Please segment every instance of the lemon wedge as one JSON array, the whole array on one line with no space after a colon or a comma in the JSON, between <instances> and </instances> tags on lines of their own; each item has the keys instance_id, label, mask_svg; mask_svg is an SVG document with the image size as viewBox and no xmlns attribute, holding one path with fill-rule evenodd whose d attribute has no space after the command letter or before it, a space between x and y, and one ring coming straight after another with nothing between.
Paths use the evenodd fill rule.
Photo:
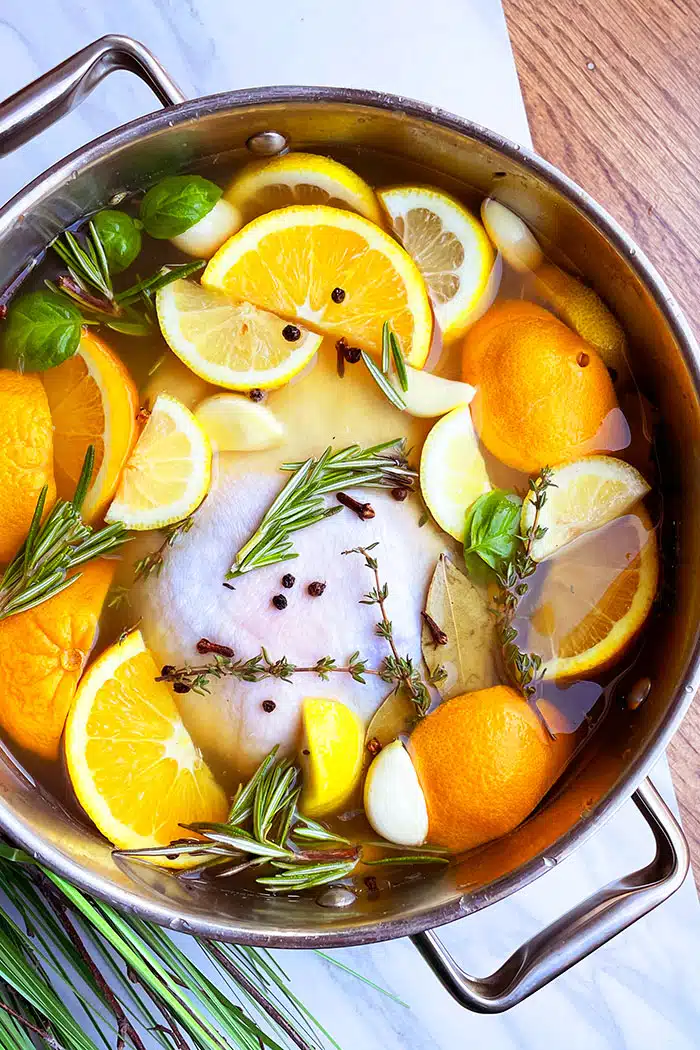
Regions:
<instances>
[{"instance_id":1,"label":"lemon wedge","mask_svg":"<svg viewBox=\"0 0 700 1050\"><path fill-rule=\"evenodd\" d=\"M423 370L419 370L406 366L407 390L403 390L397 377L392 377L390 381L405 404L407 413L420 418L432 418L443 415L461 405L470 404L476 393L476 388L467 383L448 379Z\"/></svg>"},{"instance_id":2,"label":"lemon wedge","mask_svg":"<svg viewBox=\"0 0 700 1050\"><path fill-rule=\"evenodd\" d=\"M461 542L464 538L467 510L478 497L491 488L484 460L481 454L468 405L453 410L439 420L430 431L423 446L420 465L420 486L426 505L440 527Z\"/></svg>"},{"instance_id":3,"label":"lemon wedge","mask_svg":"<svg viewBox=\"0 0 700 1050\"><path fill-rule=\"evenodd\" d=\"M118 848L143 848L166 845L182 836L182 823L225 820L229 808L227 797L215 780L180 717L169 688L156 680L159 668L137 630L105 651L90 667L81 680L66 726L65 750L69 776L79 802L100 831ZM157 864L178 867L178 862L159 857Z\"/></svg>"},{"instance_id":4,"label":"lemon wedge","mask_svg":"<svg viewBox=\"0 0 700 1050\"><path fill-rule=\"evenodd\" d=\"M172 282L157 293L156 306L161 331L170 348L196 375L218 386L236 390L265 389L283 385L303 369L319 348L323 337L289 324L273 314L245 302L234 302L220 291L182 279Z\"/></svg>"},{"instance_id":5,"label":"lemon wedge","mask_svg":"<svg viewBox=\"0 0 700 1050\"><path fill-rule=\"evenodd\" d=\"M227 189L223 198L241 212L246 223L266 212L294 205L325 205L353 211L378 224L382 223L382 215L375 193L369 185L348 167L327 157L312 154L292 152L273 159L254 162L244 168Z\"/></svg>"},{"instance_id":6,"label":"lemon wedge","mask_svg":"<svg viewBox=\"0 0 700 1050\"><path fill-rule=\"evenodd\" d=\"M626 462L611 456L600 455L587 457L554 469L552 473L552 488L547 491L547 497L538 519L538 525L546 530L542 537L534 542L531 553L535 561L542 561L577 537L600 527L628 512L650 491L650 487L639 471ZM535 511L531 491L524 501L522 515L522 531L526 531L533 523Z\"/></svg>"},{"instance_id":7,"label":"lemon wedge","mask_svg":"<svg viewBox=\"0 0 700 1050\"><path fill-rule=\"evenodd\" d=\"M128 460L114 499L105 517L108 523L121 522L131 529L139 531L159 528L184 519L198 507L208 491L211 479L212 449L205 431L189 410L175 398L162 393L156 400L147 423Z\"/></svg>"},{"instance_id":8,"label":"lemon wedge","mask_svg":"<svg viewBox=\"0 0 700 1050\"><path fill-rule=\"evenodd\" d=\"M453 339L461 336L487 303L487 293L495 259L495 252L481 222L456 199L440 190L416 186L401 186L379 191L378 196L391 222L394 233L415 261L425 280L436 317L444 339Z\"/></svg>"},{"instance_id":9,"label":"lemon wedge","mask_svg":"<svg viewBox=\"0 0 700 1050\"><path fill-rule=\"evenodd\" d=\"M316 697L304 698L302 710L303 730L303 745L300 759L303 773L303 787L299 808L307 817L318 818L338 811L347 803L355 790L362 775L364 751L364 727L356 713L344 704L336 700Z\"/></svg>"},{"instance_id":10,"label":"lemon wedge","mask_svg":"<svg viewBox=\"0 0 700 1050\"><path fill-rule=\"evenodd\" d=\"M285 435L285 428L268 407L239 394L226 393L214 395L203 400L195 410L195 417L202 426L210 440L219 452L254 451L275 447L283 442Z\"/></svg>"}]
</instances>

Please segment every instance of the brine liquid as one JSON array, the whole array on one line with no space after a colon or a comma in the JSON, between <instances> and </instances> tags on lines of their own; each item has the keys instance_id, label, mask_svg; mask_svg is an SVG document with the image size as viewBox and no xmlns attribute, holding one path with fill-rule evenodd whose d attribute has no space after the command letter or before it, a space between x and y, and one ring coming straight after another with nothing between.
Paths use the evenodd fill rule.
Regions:
<instances>
[{"instance_id":1,"label":"brine liquid","mask_svg":"<svg viewBox=\"0 0 700 1050\"><path fill-rule=\"evenodd\" d=\"M280 463L319 454L329 444L339 449L353 443L368 445L405 435L413 464L418 464L421 446L435 420L416 419L391 407L362 366L345 365L345 378L337 377L335 345L327 338L314 362L287 386L270 393L267 403L288 429L286 444L263 453L239 453L248 457L251 468L276 469ZM626 518L609 526L604 537L598 535L580 540L567 560L567 579L557 578L556 561L539 567L521 611L531 617L528 628L533 639L543 643L553 628L547 618L556 610L557 632L570 631L581 599L594 606L618 572L638 551L639 537ZM162 390L173 394L190 407L217 390L188 371L171 352L156 330L147 338L128 337L106 329L100 334L125 362L147 405ZM590 680L542 683L542 695L557 712L555 731L576 733L583 742L609 711L626 668L635 661L635 649L619 665L610 667ZM611 420L609 450L633 463L658 491L653 452L643 399L634 389L621 400L622 416ZM480 198L473 191L421 168L375 160L361 153L339 151L335 156L378 187L408 181L443 186L477 212ZM114 642L123 631L135 625L128 596L105 607L95 654ZM70 806L72 795L62 763L48 765L11 747L40 782ZM135 558L159 545L158 534L144 534L125 548L113 590L131 587ZM136 266L142 275L161 265L187 261L170 243L158 244L147 238ZM450 379L461 379L459 344L443 348L437 334L427 368ZM502 275L496 299L535 298L532 280L506 268L495 276L490 295ZM493 484L525 493L528 478L497 462L483 449ZM363 837L368 833L364 818L356 808L335 821L346 836L349 828ZM234 766L214 770L233 794L240 776ZM202 172L224 186L235 169L222 166ZM50 258L32 277L32 284L39 284L55 267ZM460 547L446 535L443 544L459 565ZM557 252L556 262L566 264ZM126 273L125 281L138 275ZM128 210L129 201L119 205Z\"/></svg>"}]
</instances>

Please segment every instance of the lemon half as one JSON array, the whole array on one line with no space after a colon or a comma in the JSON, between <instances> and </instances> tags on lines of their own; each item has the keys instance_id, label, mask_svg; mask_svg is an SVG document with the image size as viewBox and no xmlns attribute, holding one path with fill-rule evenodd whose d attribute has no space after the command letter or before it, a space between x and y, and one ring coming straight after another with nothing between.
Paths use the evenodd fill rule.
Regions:
<instances>
[{"instance_id":1,"label":"lemon half","mask_svg":"<svg viewBox=\"0 0 700 1050\"><path fill-rule=\"evenodd\" d=\"M484 460L481 454L472 421L469 406L461 406L444 416L433 426L424 443L420 465L420 487L425 503L440 527L460 542L464 539L467 510L476 499L491 488Z\"/></svg>"}]
</instances>

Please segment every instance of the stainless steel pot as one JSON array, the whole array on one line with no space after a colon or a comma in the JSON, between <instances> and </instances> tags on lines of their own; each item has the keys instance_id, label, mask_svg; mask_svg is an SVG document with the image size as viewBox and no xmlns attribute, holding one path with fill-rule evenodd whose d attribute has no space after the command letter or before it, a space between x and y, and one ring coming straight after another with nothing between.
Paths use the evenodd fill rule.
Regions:
<instances>
[{"instance_id":1,"label":"stainless steel pot","mask_svg":"<svg viewBox=\"0 0 700 1050\"><path fill-rule=\"evenodd\" d=\"M187 101L146 48L128 38L109 36L95 42L0 106L0 155L30 139L82 100L103 77L116 68L133 71L150 85L165 108L126 125L84 147L43 174L0 210L0 289L10 293L58 231L123 192L148 184L157 176L203 162L214 164L250 149L279 148L279 132L293 148L337 148L394 159L448 185L495 196L521 214L544 239L559 247L608 301L631 334L636 374L661 409L659 441L665 496L663 540L667 556L661 608L637 668L654 682L650 697L636 713L615 712L553 798L516 831L469 856L443 876L405 886L389 899L358 903L343 910L323 909L314 903L209 886L188 887L162 871L144 869L138 876L117 866L101 836L77 822L27 778L8 755L0 758L0 827L35 857L86 890L142 917L175 929L242 943L286 948L355 945L409 935L449 991L468 1009L495 1013L513 1006L662 902L680 886L688 869L688 851L681 829L645 775L675 731L698 685L698 564L700 560L700 382L697 345L677 305L647 259L611 218L582 190L544 161L486 129L436 109L389 95L329 88L277 87L233 92ZM646 867L603 888L519 949L497 972L481 980L465 974L430 930L476 911L520 889L577 848L631 796L654 834L657 854Z\"/></svg>"}]
</instances>

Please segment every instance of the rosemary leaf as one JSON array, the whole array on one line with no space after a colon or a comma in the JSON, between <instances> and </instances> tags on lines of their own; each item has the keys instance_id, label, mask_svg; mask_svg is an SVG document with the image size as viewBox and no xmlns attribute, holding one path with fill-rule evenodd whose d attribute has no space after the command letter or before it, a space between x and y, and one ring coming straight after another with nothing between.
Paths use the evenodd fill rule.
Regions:
<instances>
[{"instance_id":1,"label":"rosemary leaf","mask_svg":"<svg viewBox=\"0 0 700 1050\"><path fill-rule=\"evenodd\" d=\"M396 391L390 382L366 352L362 350L361 357L370 374L375 381L377 385L387 398L398 410L406 410L406 403L402 396Z\"/></svg>"},{"instance_id":2,"label":"rosemary leaf","mask_svg":"<svg viewBox=\"0 0 700 1050\"><path fill-rule=\"evenodd\" d=\"M411 854L401 855L384 858L369 860L364 860L362 863L368 866L381 866L431 864L449 864L448 858L441 856L424 853L413 853Z\"/></svg>"},{"instance_id":3,"label":"rosemary leaf","mask_svg":"<svg viewBox=\"0 0 700 1050\"><path fill-rule=\"evenodd\" d=\"M390 335L390 326L388 321L385 321L382 328L382 350L381 369L384 375L388 375L389 371L391 358Z\"/></svg>"},{"instance_id":4,"label":"rosemary leaf","mask_svg":"<svg viewBox=\"0 0 700 1050\"><path fill-rule=\"evenodd\" d=\"M401 388L404 392L408 392L408 376L404 356L398 338L394 332L390 330L389 335L389 340L394 364Z\"/></svg>"}]
</instances>

